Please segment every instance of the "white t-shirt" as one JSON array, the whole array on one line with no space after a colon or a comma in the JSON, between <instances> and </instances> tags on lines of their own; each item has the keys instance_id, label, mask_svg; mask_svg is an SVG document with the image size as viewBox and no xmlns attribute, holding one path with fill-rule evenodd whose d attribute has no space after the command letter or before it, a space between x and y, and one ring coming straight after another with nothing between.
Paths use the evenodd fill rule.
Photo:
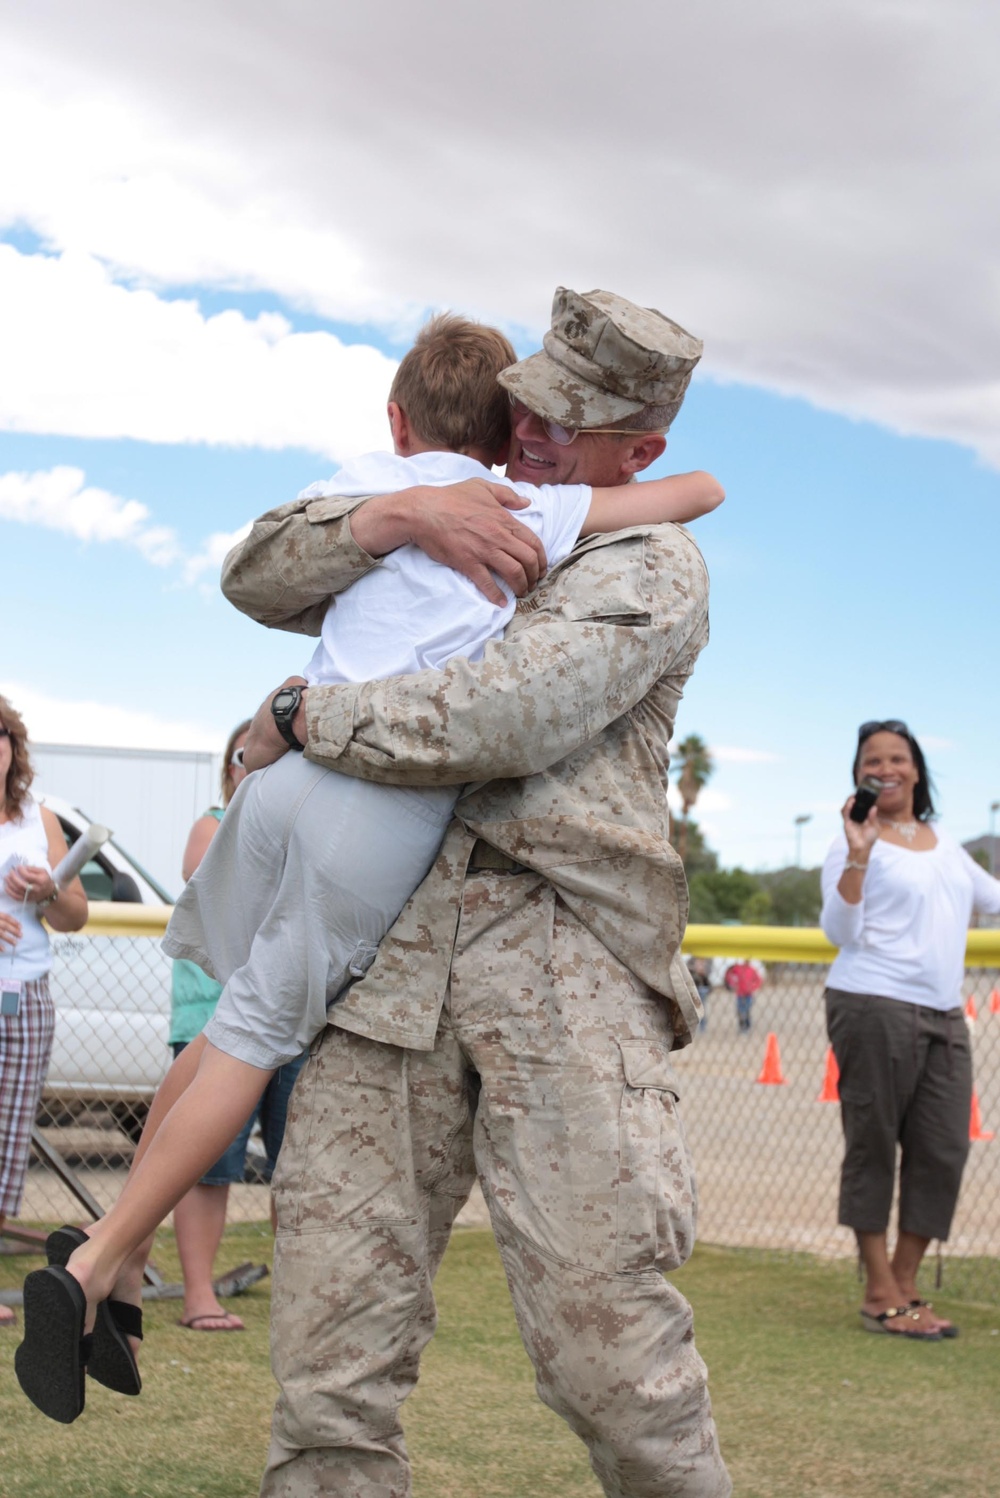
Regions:
<instances>
[{"instance_id":1,"label":"white t-shirt","mask_svg":"<svg viewBox=\"0 0 1000 1498\"><path fill-rule=\"evenodd\" d=\"M972 912L1000 914L1000 882L985 872L959 844L935 826L937 846L921 852L879 839L873 846L860 904L850 905L836 890L849 854L843 833L831 844L822 873L823 904L820 924L829 940L841 949L830 970L829 986L849 992L884 996L944 1010L960 1005L967 933Z\"/></svg>"},{"instance_id":2,"label":"white t-shirt","mask_svg":"<svg viewBox=\"0 0 1000 1498\"><path fill-rule=\"evenodd\" d=\"M465 576L427 557L417 546L406 545L383 557L379 565L329 602L318 646L303 673L310 684L357 683L443 667L454 655L479 660L488 641L499 636L514 612L516 599L501 581L509 602L502 607L490 603ZM405 458L383 452L367 454L346 465L329 480L305 488L299 498L384 494L417 485L441 486L473 477L504 484L532 503L511 513L542 539L550 567L567 556L577 540L592 498L588 485L536 486L501 479L480 463L465 455L436 451Z\"/></svg>"}]
</instances>

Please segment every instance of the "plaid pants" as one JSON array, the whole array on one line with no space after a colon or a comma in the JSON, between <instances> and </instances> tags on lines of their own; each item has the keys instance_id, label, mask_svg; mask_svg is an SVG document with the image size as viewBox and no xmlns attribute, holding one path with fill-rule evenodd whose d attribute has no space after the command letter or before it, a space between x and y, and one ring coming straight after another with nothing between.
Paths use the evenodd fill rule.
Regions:
<instances>
[{"instance_id":1,"label":"plaid pants","mask_svg":"<svg viewBox=\"0 0 1000 1498\"><path fill-rule=\"evenodd\" d=\"M18 1016L0 1016L0 1217L14 1217L20 1209L30 1149L30 1137L52 1050L55 1016L47 976L23 983Z\"/></svg>"}]
</instances>

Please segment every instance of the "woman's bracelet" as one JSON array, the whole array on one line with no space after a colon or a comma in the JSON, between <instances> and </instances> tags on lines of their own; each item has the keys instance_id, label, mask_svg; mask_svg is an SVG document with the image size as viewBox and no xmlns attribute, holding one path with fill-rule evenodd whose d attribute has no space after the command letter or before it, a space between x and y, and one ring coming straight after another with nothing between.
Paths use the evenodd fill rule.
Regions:
<instances>
[{"instance_id":1,"label":"woman's bracelet","mask_svg":"<svg viewBox=\"0 0 1000 1498\"><path fill-rule=\"evenodd\" d=\"M55 887L50 895L36 902L36 910L40 911L45 909L55 903L59 896L60 892L59 888Z\"/></svg>"},{"instance_id":2,"label":"woman's bracelet","mask_svg":"<svg viewBox=\"0 0 1000 1498\"><path fill-rule=\"evenodd\" d=\"M852 869L864 872L868 866L867 862L862 863L850 860L846 860L844 867L846 871Z\"/></svg>"}]
</instances>

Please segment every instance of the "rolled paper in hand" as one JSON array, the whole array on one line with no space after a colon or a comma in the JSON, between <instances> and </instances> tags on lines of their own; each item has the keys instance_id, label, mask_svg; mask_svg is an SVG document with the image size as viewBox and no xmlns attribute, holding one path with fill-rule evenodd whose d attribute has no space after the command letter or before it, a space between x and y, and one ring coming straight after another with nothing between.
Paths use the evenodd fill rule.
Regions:
<instances>
[{"instance_id":1,"label":"rolled paper in hand","mask_svg":"<svg viewBox=\"0 0 1000 1498\"><path fill-rule=\"evenodd\" d=\"M100 824L92 824L73 844L65 856L52 872L53 881L58 889L64 889L77 876L85 865L112 835L110 829Z\"/></svg>"}]
</instances>

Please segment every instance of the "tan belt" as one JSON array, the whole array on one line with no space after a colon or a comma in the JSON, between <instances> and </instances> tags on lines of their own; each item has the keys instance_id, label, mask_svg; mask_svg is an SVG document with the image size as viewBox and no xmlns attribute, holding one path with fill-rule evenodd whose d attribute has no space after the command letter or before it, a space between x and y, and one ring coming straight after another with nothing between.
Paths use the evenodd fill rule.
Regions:
<instances>
[{"instance_id":1,"label":"tan belt","mask_svg":"<svg viewBox=\"0 0 1000 1498\"><path fill-rule=\"evenodd\" d=\"M484 871L518 874L528 872L527 868L482 839L477 839L473 848L468 868L469 873Z\"/></svg>"}]
</instances>

